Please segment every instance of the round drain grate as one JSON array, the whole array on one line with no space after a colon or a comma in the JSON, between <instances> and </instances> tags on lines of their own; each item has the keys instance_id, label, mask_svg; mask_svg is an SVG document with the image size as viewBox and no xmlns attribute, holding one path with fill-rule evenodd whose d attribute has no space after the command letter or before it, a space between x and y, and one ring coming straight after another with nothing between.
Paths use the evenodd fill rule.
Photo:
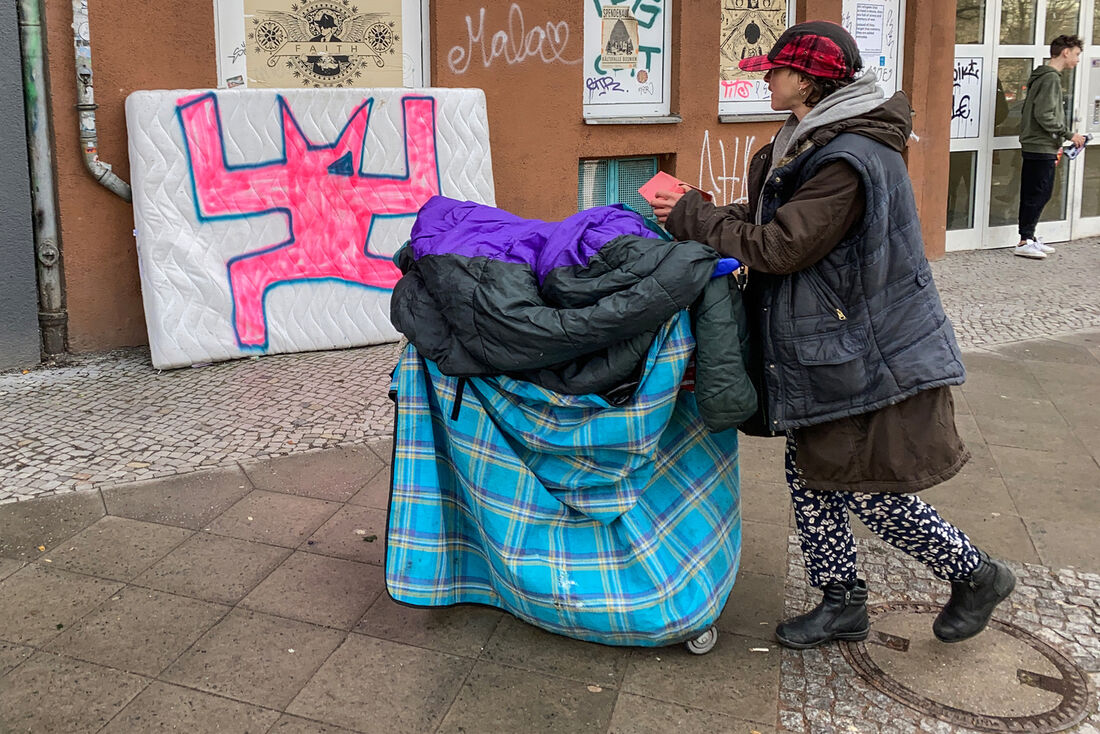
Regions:
<instances>
[{"instance_id":1,"label":"round drain grate","mask_svg":"<svg viewBox=\"0 0 1100 734\"><path fill-rule=\"evenodd\" d=\"M868 608L872 621L872 632L865 642L840 644L841 651L848 663L874 688L911 708L951 724L986 732L1030 733L1062 731L1083 721L1088 716L1091 693L1088 676L1062 653L1023 629L994 619L982 634L971 640L949 645L936 641L931 632L931 623L940 608L929 604L881 604Z\"/></svg>"}]
</instances>

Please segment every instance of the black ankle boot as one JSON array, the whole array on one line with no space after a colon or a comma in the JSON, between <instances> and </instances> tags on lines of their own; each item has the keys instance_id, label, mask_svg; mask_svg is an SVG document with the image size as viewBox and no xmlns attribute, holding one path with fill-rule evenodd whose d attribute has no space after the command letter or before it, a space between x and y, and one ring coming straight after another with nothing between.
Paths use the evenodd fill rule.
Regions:
<instances>
[{"instance_id":1,"label":"black ankle boot","mask_svg":"<svg viewBox=\"0 0 1100 734\"><path fill-rule=\"evenodd\" d=\"M1002 562L992 559L980 550L981 562L969 579L951 582L951 597L933 623L933 633L942 642L958 642L975 636L985 628L995 607L1012 593L1016 582L1013 572Z\"/></svg>"},{"instance_id":2,"label":"black ankle boot","mask_svg":"<svg viewBox=\"0 0 1100 734\"><path fill-rule=\"evenodd\" d=\"M869 620L866 608L867 588L864 580L857 580L851 589L838 582L831 583L824 587L822 600L812 611L780 623L775 630L776 639L786 647L797 649L812 648L833 640L859 641L865 639L869 632Z\"/></svg>"}]
</instances>

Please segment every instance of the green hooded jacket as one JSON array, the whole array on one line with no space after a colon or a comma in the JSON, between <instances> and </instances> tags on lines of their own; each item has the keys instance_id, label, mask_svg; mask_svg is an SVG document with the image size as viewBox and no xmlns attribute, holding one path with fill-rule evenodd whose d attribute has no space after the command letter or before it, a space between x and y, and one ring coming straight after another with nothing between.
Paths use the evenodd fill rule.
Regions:
<instances>
[{"instance_id":1,"label":"green hooded jacket","mask_svg":"<svg viewBox=\"0 0 1100 734\"><path fill-rule=\"evenodd\" d=\"M1031 74L1027 83L1027 93L1022 112L1020 139L1021 147L1024 152L1055 154L1065 140L1071 139L1072 132L1068 127L1064 110L1060 75L1057 70L1048 65L1040 65Z\"/></svg>"}]
</instances>

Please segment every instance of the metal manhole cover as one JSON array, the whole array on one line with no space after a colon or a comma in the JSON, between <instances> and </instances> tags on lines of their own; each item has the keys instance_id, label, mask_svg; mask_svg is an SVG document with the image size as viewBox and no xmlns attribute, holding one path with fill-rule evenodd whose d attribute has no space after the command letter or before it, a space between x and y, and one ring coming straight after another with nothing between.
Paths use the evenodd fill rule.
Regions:
<instances>
[{"instance_id":1,"label":"metal manhole cover","mask_svg":"<svg viewBox=\"0 0 1100 734\"><path fill-rule=\"evenodd\" d=\"M1089 713L1091 690L1088 676L1062 653L1021 628L993 619L982 634L968 641L946 645L933 638L931 624L940 607L927 604L901 603L877 605L868 609L872 622L871 634L865 642L840 644L845 659L870 685L907 706L941 720L980 731L1018 733L1062 731L1083 721Z\"/></svg>"}]
</instances>

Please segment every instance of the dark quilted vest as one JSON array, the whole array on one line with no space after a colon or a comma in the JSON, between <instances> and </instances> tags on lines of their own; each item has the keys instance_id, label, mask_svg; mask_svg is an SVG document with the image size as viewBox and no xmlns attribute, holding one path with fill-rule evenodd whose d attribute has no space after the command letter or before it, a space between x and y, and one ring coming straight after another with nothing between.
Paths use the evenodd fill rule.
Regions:
<instances>
[{"instance_id":1,"label":"dark quilted vest","mask_svg":"<svg viewBox=\"0 0 1100 734\"><path fill-rule=\"evenodd\" d=\"M810 148L772 173L762 186L761 221L767 223L797 188L828 162L844 160L861 175L867 200L864 218L825 258L809 268L787 276L753 275L763 340L763 371L767 388L769 429L779 431L869 412L937 386L962 384L965 372L952 327L945 314L927 262L910 179L901 155L887 146L855 133L840 134L821 148Z\"/></svg>"}]
</instances>

